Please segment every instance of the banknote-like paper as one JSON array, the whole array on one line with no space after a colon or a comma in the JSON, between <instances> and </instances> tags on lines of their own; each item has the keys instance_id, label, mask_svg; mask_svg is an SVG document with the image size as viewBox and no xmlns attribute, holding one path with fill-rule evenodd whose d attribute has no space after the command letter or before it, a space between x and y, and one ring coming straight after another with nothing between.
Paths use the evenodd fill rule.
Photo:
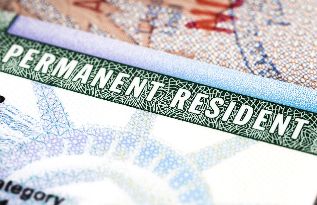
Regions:
<instances>
[{"instance_id":1,"label":"banknote-like paper","mask_svg":"<svg viewBox=\"0 0 317 205\"><path fill-rule=\"evenodd\" d=\"M286 0L188 0L184 1L178 0L67 0L63 1L49 0L5 0L0 6L34 18L88 31L97 34L114 38L131 43L183 56L212 64L278 80L316 89L317 85L316 77L317 51L316 37L317 33L317 3L313 0L290 1Z\"/></svg>"}]
</instances>

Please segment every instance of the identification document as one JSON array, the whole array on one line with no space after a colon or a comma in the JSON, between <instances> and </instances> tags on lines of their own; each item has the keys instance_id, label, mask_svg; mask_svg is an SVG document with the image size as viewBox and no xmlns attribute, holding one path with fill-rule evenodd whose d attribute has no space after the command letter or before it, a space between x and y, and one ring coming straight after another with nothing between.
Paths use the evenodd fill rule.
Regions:
<instances>
[{"instance_id":1,"label":"identification document","mask_svg":"<svg viewBox=\"0 0 317 205\"><path fill-rule=\"evenodd\" d=\"M314 89L238 72L216 66L86 33L20 16L16 17L13 13L1 12L0 18L0 204L12 205L19 204L46 204L50 205L87 204L124 204L165 205L178 204L190 205L229 204L313 204L316 199L317 163L317 95Z\"/></svg>"},{"instance_id":2,"label":"identification document","mask_svg":"<svg viewBox=\"0 0 317 205\"><path fill-rule=\"evenodd\" d=\"M315 89L317 88L316 70L317 58L317 44L316 40L317 32L317 1L313 0L1 0L0 7L9 10L38 19L82 30L127 42L131 44L139 45L201 61L207 63L266 77Z\"/></svg>"}]
</instances>

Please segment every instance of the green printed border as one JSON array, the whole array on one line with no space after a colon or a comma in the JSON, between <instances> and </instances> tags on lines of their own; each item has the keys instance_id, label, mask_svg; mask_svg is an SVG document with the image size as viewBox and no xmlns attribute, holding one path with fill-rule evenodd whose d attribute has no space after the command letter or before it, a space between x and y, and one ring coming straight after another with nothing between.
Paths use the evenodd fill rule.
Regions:
<instances>
[{"instance_id":1,"label":"green printed border","mask_svg":"<svg viewBox=\"0 0 317 205\"><path fill-rule=\"evenodd\" d=\"M3 28L9 26L8 23L5 27L0 21L1 32L0 33L1 44L0 51L0 59L3 59L5 54L14 43L23 46L25 50L24 53L30 48L38 50L42 53L47 52L55 55L57 58L56 62L63 56L71 60L77 60L79 63L77 68L67 80L41 73L33 70L41 55L35 58L30 69L25 69L17 66L22 57L10 59L7 63L1 63L0 72L6 73L48 85L64 89L135 108L180 120L211 128L276 145L316 155L317 153L317 114L310 112L262 100L220 89L215 88L169 76L149 71L128 65L76 52L63 48L38 42L10 34ZM227 122L221 120L225 110L231 101L235 101L239 105L248 105L254 108L254 116L258 115L261 110L265 109L272 112L274 117L280 113L292 117L292 119L299 118L309 120L310 124L305 126L300 135L295 141L291 136L296 126L296 122L291 121L290 126L286 131L284 136L280 136L276 133L269 133L268 130L274 119L269 117L265 131L256 130L252 128L256 118L254 117L246 125L240 126L232 123L239 109L234 109L233 113ZM103 89L96 88L89 85L99 68L108 68L114 71L114 76L110 77L110 82L114 81L116 74L121 72L129 74L131 80L136 76L149 81L163 82L165 86L159 90L152 101L147 101L146 98L151 89L151 85L147 84L139 98L124 95L124 92L120 94L109 91L110 83ZM196 114L188 112L189 102L185 102L185 111L175 108L169 106L176 93L181 87L192 92L191 102L197 93L203 93L209 96L209 100L206 99L200 109L205 110L210 99L215 98L223 98L225 102L224 106L219 107L221 114L217 117L212 119L207 117L203 114ZM93 64L95 69L92 72L87 84L70 81L85 64ZM128 88L129 82L122 86L123 92ZM55 63L49 67L49 74L56 64Z\"/></svg>"}]
</instances>

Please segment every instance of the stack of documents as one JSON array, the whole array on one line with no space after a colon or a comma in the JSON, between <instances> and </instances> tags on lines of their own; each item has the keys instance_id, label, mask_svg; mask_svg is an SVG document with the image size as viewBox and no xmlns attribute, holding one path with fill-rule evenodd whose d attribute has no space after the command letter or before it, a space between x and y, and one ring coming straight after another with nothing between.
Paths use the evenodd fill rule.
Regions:
<instances>
[{"instance_id":1,"label":"stack of documents","mask_svg":"<svg viewBox=\"0 0 317 205\"><path fill-rule=\"evenodd\" d=\"M317 158L317 2L310 0L297 1L197 0L180 1L174 0L151 1L141 0L68 0L64 1L42 0L14 0L0 2L0 46L0 205L31 204L63 205L81 204L85 205L140 204L146 205L273 204L316 204Z\"/></svg>"}]
</instances>

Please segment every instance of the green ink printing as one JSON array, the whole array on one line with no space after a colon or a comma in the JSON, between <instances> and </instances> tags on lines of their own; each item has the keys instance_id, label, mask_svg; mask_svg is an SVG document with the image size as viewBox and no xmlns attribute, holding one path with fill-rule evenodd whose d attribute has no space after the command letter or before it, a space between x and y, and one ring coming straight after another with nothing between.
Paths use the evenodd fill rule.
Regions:
<instances>
[{"instance_id":1,"label":"green ink printing","mask_svg":"<svg viewBox=\"0 0 317 205\"><path fill-rule=\"evenodd\" d=\"M122 104L169 117L227 132L253 139L313 154L317 154L317 144L316 135L317 125L316 114L234 93L206 86L122 64L74 52L10 35L3 32L0 34L3 44L0 50L1 65L0 71L49 85L69 90L116 103Z\"/></svg>"}]
</instances>

